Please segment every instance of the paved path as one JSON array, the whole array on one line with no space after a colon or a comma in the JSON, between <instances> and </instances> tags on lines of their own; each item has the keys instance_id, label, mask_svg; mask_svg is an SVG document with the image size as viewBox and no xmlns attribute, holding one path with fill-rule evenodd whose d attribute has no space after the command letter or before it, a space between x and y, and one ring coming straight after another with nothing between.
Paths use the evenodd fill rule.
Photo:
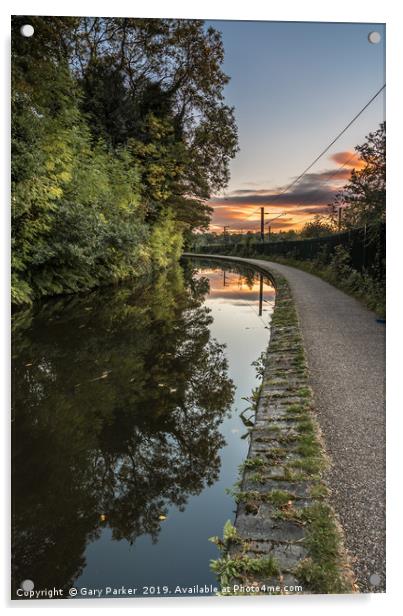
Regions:
<instances>
[{"instance_id":1,"label":"paved path","mask_svg":"<svg viewBox=\"0 0 403 616\"><path fill-rule=\"evenodd\" d=\"M247 262L267 271L278 272L288 280L296 303L307 353L311 384L314 394L319 421L332 465L327 477L332 493L332 500L345 532L346 542L361 591L378 591L385 590L385 325L378 323L374 314L354 299L317 277L292 267L256 259L239 259L234 260ZM369 581L371 575L380 576L381 583L373 586ZM205 258L213 255L199 255Z\"/></svg>"}]
</instances>

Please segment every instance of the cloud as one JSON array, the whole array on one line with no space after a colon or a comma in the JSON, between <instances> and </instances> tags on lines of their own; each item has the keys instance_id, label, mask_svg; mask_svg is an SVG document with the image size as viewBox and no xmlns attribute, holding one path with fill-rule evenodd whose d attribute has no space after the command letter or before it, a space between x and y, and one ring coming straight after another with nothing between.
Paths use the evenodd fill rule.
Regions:
<instances>
[{"instance_id":1,"label":"cloud","mask_svg":"<svg viewBox=\"0 0 403 616\"><path fill-rule=\"evenodd\" d=\"M214 209L214 213L211 227L217 228L223 225L237 224L235 228L242 228L246 230L256 230L260 222L260 213L259 208L263 206L275 215L283 212L288 215L275 221L271 225L273 229L286 228L296 228L305 222L309 215L322 214L327 211L327 205L332 202L336 194L349 179L353 168L362 168L364 163L354 151L344 151L331 155L330 160L344 166L337 168L332 168L314 173L308 173L295 185L288 190L284 187L270 188L247 188L234 190L225 197L212 198L209 203Z\"/></svg>"},{"instance_id":2,"label":"cloud","mask_svg":"<svg viewBox=\"0 0 403 616\"><path fill-rule=\"evenodd\" d=\"M350 169L354 168L361 169L365 164L364 162L355 151L342 151L344 152L339 152L332 155L329 159L341 165L344 165Z\"/></svg>"}]
</instances>

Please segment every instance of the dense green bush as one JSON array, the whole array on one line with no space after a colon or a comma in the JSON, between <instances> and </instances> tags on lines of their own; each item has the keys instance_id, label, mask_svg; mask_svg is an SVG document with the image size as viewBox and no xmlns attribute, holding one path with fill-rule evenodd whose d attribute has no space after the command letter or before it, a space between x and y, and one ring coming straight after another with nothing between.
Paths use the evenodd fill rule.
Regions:
<instances>
[{"instance_id":1,"label":"dense green bush","mask_svg":"<svg viewBox=\"0 0 403 616\"><path fill-rule=\"evenodd\" d=\"M41 297L82 291L131 276L138 276L153 268L165 268L180 256L184 235L192 229L207 227L211 210L205 203L211 193L228 183L228 161L237 152L237 138L232 109L225 105L222 90L228 79L221 69L223 50L220 33L196 20L145 20L109 18L14 17L12 23L12 300L15 305L28 304ZM30 38L21 37L19 30L22 23L32 23L36 34Z\"/></svg>"}]
</instances>

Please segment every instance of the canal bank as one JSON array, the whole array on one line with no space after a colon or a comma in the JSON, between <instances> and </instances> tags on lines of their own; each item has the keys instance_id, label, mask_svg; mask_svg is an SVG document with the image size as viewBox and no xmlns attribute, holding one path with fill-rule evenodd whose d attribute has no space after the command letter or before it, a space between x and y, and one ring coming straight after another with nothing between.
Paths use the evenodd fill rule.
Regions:
<instances>
[{"instance_id":1,"label":"canal bank","mask_svg":"<svg viewBox=\"0 0 403 616\"><path fill-rule=\"evenodd\" d=\"M309 368L308 385L312 387L315 415L323 432L323 441L331 462L320 471L330 489L329 501L337 513L344 530L345 540L359 592L383 591L385 582L384 530L384 333L374 315L353 299L316 277L293 268L261 260L235 258L236 261L246 262L275 277L278 286L279 276L286 275L295 301ZM268 424L268 411L276 415L276 405L286 392L279 391L267 399L268 409L264 409L263 401L268 391L267 382L274 379L270 371L274 369L277 359L272 357L271 368L266 369L263 393L256 417L262 417L262 427ZM277 336L287 336L286 331L281 332L276 325L279 303L277 302L269 351L269 360ZM267 492L245 483L249 473L245 473L240 492ZM242 505L239 509L239 529L250 523ZM261 535L270 536L270 523L261 529ZM277 365L281 366L287 355L279 355ZM251 452L255 457L258 450L252 441ZM287 373L287 365L283 363L282 372ZM238 500L250 497L240 494ZM268 515L269 505L265 502L265 507Z\"/></svg>"}]
</instances>

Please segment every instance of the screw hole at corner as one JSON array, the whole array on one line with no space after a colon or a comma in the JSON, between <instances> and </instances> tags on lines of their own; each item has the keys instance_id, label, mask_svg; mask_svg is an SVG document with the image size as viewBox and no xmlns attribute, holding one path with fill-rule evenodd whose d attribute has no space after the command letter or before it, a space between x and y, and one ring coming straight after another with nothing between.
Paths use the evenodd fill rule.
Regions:
<instances>
[{"instance_id":1,"label":"screw hole at corner","mask_svg":"<svg viewBox=\"0 0 403 616\"><path fill-rule=\"evenodd\" d=\"M368 41L372 44L378 44L381 40L381 35L380 33L376 31L373 31L368 34Z\"/></svg>"},{"instance_id":2,"label":"screw hole at corner","mask_svg":"<svg viewBox=\"0 0 403 616\"><path fill-rule=\"evenodd\" d=\"M27 38L30 37L32 37L34 33L34 29L32 25L28 24L23 24L25 25L21 26L20 31L21 35Z\"/></svg>"}]
</instances>

